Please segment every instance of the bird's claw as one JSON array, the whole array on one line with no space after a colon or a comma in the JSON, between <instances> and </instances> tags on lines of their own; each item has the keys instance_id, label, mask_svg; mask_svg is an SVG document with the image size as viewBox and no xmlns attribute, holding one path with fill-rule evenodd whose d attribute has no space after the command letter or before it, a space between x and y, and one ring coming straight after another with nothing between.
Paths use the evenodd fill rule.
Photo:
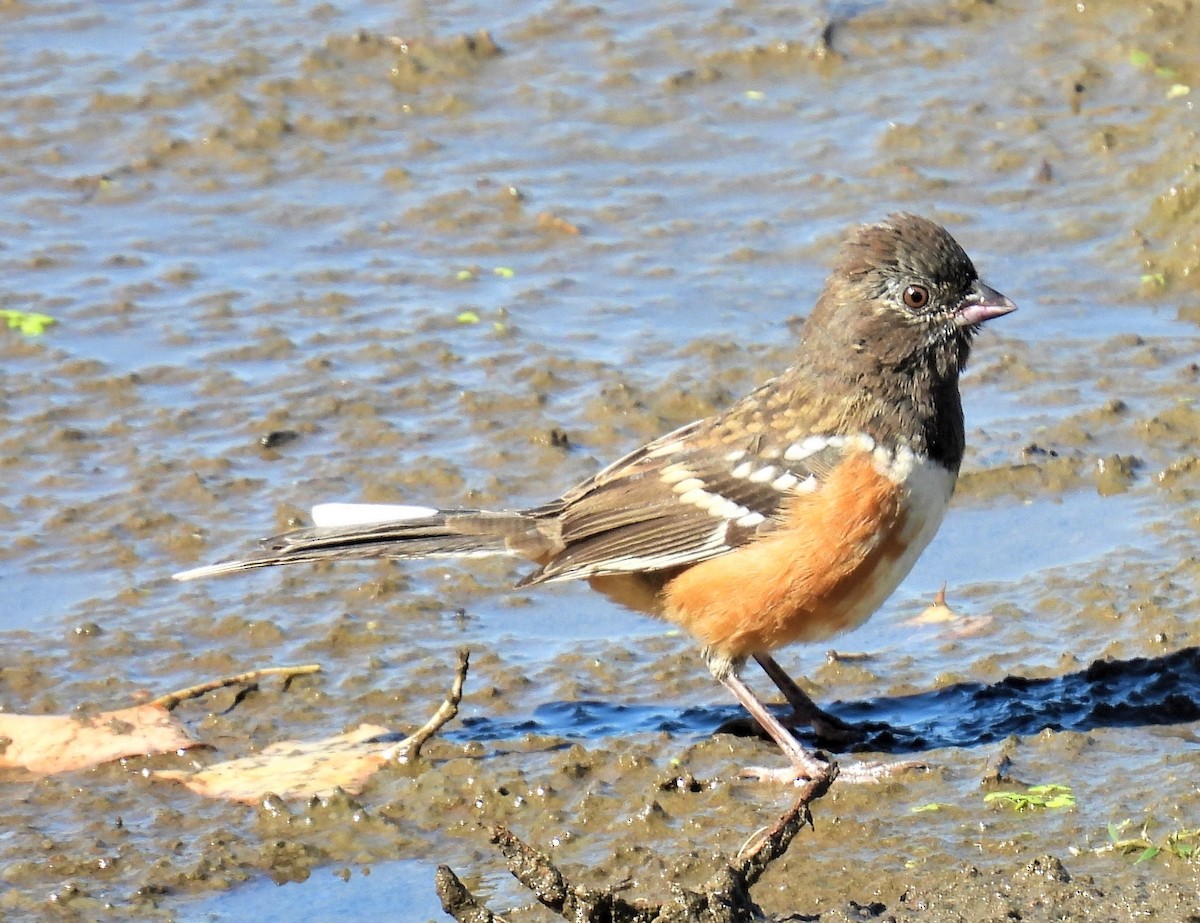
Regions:
<instances>
[{"instance_id":1,"label":"bird's claw","mask_svg":"<svg viewBox=\"0 0 1200 923\"><path fill-rule=\"evenodd\" d=\"M930 769L930 765L916 759L890 762L882 761L839 763L838 779L851 784L874 784L901 773L919 770L924 771ZM775 768L747 767L738 772L738 777L782 785L799 785L814 780L815 767L806 765Z\"/></svg>"}]
</instances>

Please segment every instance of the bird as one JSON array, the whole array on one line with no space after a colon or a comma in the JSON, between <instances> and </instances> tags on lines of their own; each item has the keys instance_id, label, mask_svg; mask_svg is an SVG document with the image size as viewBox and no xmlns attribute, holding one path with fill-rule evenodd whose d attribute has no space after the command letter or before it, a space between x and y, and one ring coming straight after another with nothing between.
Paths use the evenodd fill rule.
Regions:
<instances>
[{"instance_id":1,"label":"bird","mask_svg":"<svg viewBox=\"0 0 1200 923\"><path fill-rule=\"evenodd\" d=\"M778 769L748 768L742 775L797 785L829 772L830 758L803 745L746 683L741 673L753 658L798 711L827 718L774 659L774 651L793 643L822 641L864 623L897 587L938 530L952 495L966 446L959 379L981 324L1016 310L1014 302L982 281L969 256L945 228L914 213L897 213L849 231L812 310L801 325L792 365L717 414L686 424L635 449L549 502L523 510L443 509L395 504L326 503L312 508L312 525L269 538L243 557L174 574L182 581L278 565L369 558L468 558L505 554L527 559L536 566L517 586L581 579L614 598L679 626L697 641L708 669L777 744L789 763ZM874 780L889 764L862 764L843 778Z\"/></svg>"}]
</instances>

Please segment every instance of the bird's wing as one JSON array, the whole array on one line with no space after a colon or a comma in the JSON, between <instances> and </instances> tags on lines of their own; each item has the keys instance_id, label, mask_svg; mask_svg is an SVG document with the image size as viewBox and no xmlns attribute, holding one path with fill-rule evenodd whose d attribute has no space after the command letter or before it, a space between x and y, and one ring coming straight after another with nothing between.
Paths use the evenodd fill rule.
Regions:
<instances>
[{"instance_id":1,"label":"bird's wing","mask_svg":"<svg viewBox=\"0 0 1200 923\"><path fill-rule=\"evenodd\" d=\"M560 534L556 543L561 549L541 569L523 582L530 583L675 568L722 555L778 527L790 498L819 491L831 471L849 452L872 448L853 438L814 435L792 443L770 444L760 435L716 438L711 420L701 420L670 433L624 457L569 492L553 507Z\"/></svg>"}]
</instances>

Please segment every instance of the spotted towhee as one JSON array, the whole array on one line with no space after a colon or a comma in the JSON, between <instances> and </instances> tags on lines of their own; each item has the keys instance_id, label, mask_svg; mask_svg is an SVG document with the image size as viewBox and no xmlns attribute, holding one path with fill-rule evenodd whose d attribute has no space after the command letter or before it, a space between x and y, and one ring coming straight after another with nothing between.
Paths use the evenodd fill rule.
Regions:
<instances>
[{"instance_id":1,"label":"spotted towhee","mask_svg":"<svg viewBox=\"0 0 1200 923\"><path fill-rule=\"evenodd\" d=\"M264 549L245 558L182 572L177 579L192 579L271 565L348 558L408 558L518 555L541 565L522 584L584 578L625 602L651 610L696 636L713 676L732 692L784 751L792 765L786 770L752 772L786 781L812 777L827 764L804 748L746 685L739 674L753 656L796 707L815 707L770 655L791 642L820 640L862 624L897 586L936 532L950 499L964 452L964 422L957 380L979 325L1016 309L1012 301L981 282L969 257L943 227L907 213L852 232L801 334L795 364L719 415L692 422L633 451L548 504L516 511L440 510L422 507L330 504L313 508L314 526L264 541Z\"/></svg>"}]
</instances>

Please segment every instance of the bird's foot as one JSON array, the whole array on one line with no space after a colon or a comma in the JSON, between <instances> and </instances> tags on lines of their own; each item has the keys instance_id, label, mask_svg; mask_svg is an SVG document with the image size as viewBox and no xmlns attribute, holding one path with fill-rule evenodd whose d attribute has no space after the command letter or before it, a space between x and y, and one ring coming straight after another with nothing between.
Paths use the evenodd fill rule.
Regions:
<instances>
[{"instance_id":1,"label":"bird's foot","mask_svg":"<svg viewBox=\"0 0 1200 923\"><path fill-rule=\"evenodd\" d=\"M873 784L906 772L930 769L929 765L919 760L854 762L830 764L819 755L809 754L810 759L791 766L778 768L748 767L739 771L739 778L754 779L762 782L789 785L798 785L810 781L829 772L831 766L837 766L838 771L837 778L851 784Z\"/></svg>"},{"instance_id":2,"label":"bird's foot","mask_svg":"<svg viewBox=\"0 0 1200 923\"><path fill-rule=\"evenodd\" d=\"M928 771L931 767L921 760L902 760L900 761L856 761L840 766L839 778L853 784L866 784L877 783L898 775L913 771Z\"/></svg>"},{"instance_id":3,"label":"bird's foot","mask_svg":"<svg viewBox=\"0 0 1200 923\"><path fill-rule=\"evenodd\" d=\"M781 723L791 731L806 728L811 729L811 739L818 746L837 751L844 751L856 745L868 743L874 734L891 730L888 725L878 722L868 722L861 724L852 724L832 715L822 716L793 712L780 718ZM756 736L764 733L760 723L749 717L738 716L727 720L716 729L715 733L728 733L740 736Z\"/></svg>"},{"instance_id":4,"label":"bird's foot","mask_svg":"<svg viewBox=\"0 0 1200 923\"><path fill-rule=\"evenodd\" d=\"M769 654L756 654L755 659L782 693L792 709L792 714L783 721L790 728L806 726L811 727L819 744L839 749L865 741L870 731L880 729L885 726L861 726L852 724L821 708L815 702Z\"/></svg>"},{"instance_id":5,"label":"bird's foot","mask_svg":"<svg viewBox=\"0 0 1200 923\"><path fill-rule=\"evenodd\" d=\"M796 767L769 768L753 766L741 769L738 774L738 778L753 780L766 783L784 785L800 785L811 780L807 771Z\"/></svg>"},{"instance_id":6,"label":"bird's foot","mask_svg":"<svg viewBox=\"0 0 1200 923\"><path fill-rule=\"evenodd\" d=\"M792 716L783 721L788 727L810 726L819 745L840 748L863 742L873 728L852 724L827 712L818 709L817 713L800 713L794 711Z\"/></svg>"},{"instance_id":7,"label":"bird's foot","mask_svg":"<svg viewBox=\"0 0 1200 923\"><path fill-rule=\"evenodd\" d=\"M894 763L850 763L841 770L824 753L808 751L750 690L736 672L726 672L716 676L734 694L752 716L777 744L789 761L790 767L780 770L753 768L741 771L740 776L772 782L797 784L806 781L829 780L835 776L847 778L851 782L877 782L893 774L910 769L927 768L919 761L905 761ZM778 666L766 656L761 656L760 662L767 661L775 670Z\"/></svg>"}]
</instances>

